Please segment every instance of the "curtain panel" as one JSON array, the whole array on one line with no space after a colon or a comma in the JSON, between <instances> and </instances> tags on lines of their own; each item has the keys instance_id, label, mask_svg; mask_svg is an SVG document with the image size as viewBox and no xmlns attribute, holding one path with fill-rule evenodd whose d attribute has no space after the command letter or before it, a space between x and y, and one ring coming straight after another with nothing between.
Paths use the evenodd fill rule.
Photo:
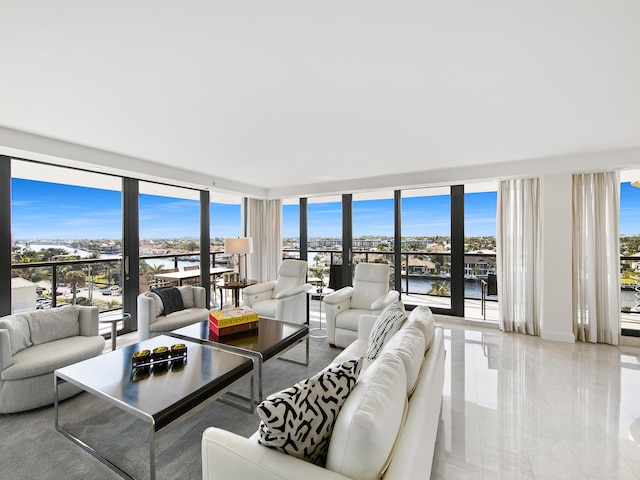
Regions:
<instances>
[{"instance_id":1,"label":"curtain panel","mask_svg":"<svg viewBox=\"0 0 640 480\"><path fill-rule=\"evenodd\" d=\"M541 291L540 287L541 267L540 179L532 179L518 179L501 181L498 190L497 215L497 269L498 293L500 297L499 308L500 328L506 332L516 332L539 336L540 324L540 303Z\"/></svg>"},{"instance_id":2,"label":"curtain panel","mask_svg":"<svg viewBox=\"0 0 640 480\"><path fill-rule=\"evenodd\" d=\"M619 234L620 184L618 171L589 174L573 174L573 328L576 339L580 341L618 345L620 334L620 259Z\"/></svg>"},{"instance_id":3,"label":"curtain panel","mask_svg":"<svg viewBox=\"0 0 640 480\"><path fill-rule=\"evenodd\" d=\"M276 279L278 267L282 261L282 200L271 200L249 199L247 203L247 235L253 238L254 253L249 256L248 271L248 277L261 282Z\"/></svg>"}]
</instances>

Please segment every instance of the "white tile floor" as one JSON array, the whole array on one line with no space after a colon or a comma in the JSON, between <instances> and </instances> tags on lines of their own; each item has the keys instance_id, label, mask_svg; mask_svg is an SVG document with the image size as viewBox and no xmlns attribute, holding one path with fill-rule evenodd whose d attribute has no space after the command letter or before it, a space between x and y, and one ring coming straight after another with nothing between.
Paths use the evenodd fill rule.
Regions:
<instances>
[{"instance_id":1,"label":"white tile floor","mask_svg":"<svg viewBox=\"0 0 640 480\"><path fill-rule=\"evenodd\" d=\"M640 348L616 347L605 345L555 343L519 334L504 334L498 330L443 322L445 329L447 357L442 413L431 479L619 479L640 480Z\"/></svg>"}]
</instances>

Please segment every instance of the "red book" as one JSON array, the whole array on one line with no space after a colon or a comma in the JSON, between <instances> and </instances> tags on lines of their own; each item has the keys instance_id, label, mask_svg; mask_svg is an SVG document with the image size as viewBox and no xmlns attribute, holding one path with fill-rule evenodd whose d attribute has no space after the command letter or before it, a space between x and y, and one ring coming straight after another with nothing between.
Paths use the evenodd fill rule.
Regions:
<instances>
[{"instance_id":1,"label":"red book","mask_svg":"<svg viewBox=\"0 0 640 480\"><path fill-rule=\"evenodd\" d=\"M226 327L220 328L212 322L210 322L210 330L214 335L219 337L236 333L257 329L260 322L256 321L252 322L234 325Z\"/></svg>"}]
</instances>

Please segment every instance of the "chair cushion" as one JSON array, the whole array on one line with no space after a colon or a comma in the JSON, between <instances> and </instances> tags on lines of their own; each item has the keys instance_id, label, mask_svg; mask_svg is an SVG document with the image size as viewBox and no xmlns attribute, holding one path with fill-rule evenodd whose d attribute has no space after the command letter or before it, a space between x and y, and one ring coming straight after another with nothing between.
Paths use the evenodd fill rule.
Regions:
<instances>
[{"instance_id":1,"label":"chair cushion","mask_svg":"<svg viewBox=\"0 0 640 480\"><path fill-rule=\"evenodd\" d=\"M382 350L381 355L390 352L396 354L402 361L404 365L407 380L406 391L409 396L413 393L417 384L421 368L424 362L425 342L424 335L418 326L414 324L408 324L399 330L394 336L387 341Z\"/></svg>"},{"instance_id":2,"label":"chair cushion","mask_svg":"<svg viewBox=\"0 0 640 480\"><path fill-rule=\"evenodd\" d=\"M33 344L30 338L30 331L28 322L26 317L19 315L14 316L10 315L0 318L0 329L4 329L8 330L11 353L12 356L24 349L29 347Z\"/></svg>"},{"instance_id":3,"label":"chair cushion","mask_svg":"<svg viewBox=\"0 0 640 480\"><path fill-rule=\"evenodd\" d=\"M263 300L255 303L251 305L251 308L257 312L260 317L275 319L276 315L278 300L274 299L270 299L268 300Z\"/></svg>"},{"instance_id":4,"label":"chair cushion","mask_svg":"<svg viewBox=\"0 0 640 480\"><path fill-rule=\"evenodd\" d=\"M375 360L385 344L395 333L399 331L403 323L407 318L403 303L400 301L395 301L383 310L374 324L370 333L369 339L369 343L366 356L369 361Z\"/></svg>"},{"instance_id":5,"label":"chair cushion","mask_svg":"<svg viewBox=\"0 0 640 480\"><path fill-rule=\"evenodd\" d=\"M205 309L190 308L171 313L169 315L157 317L156 322L150 325L149 329L153 332L164 332L173 330L202 321L208 320L209 316L209 311Z\"/></svg>"},{"instance_id":6,"label":"chair cushion","mask_svg":"<svg viewBox=\"0 0 640 480\"><path fill-rule=\"evenodd\" d=\"M402 428L406 413L407 400L405 371L401 360L395 355L386 353L382 355L364 371L343 406L334 427L327 456L326 468L349 478L365 480L379 479L388 465L398 436Z\"/></svg>"},{"instance_id":7,"label":"chair cushion","mask_svg":"<svg viewBox=\"0 0 640 480\"><path fill-rule=\"evenodd\" d=\"M34 345L38 345L56 340L80 335L79 316L79 309L75 306L65 306L59 308L29 312L24 314L28 322L32 341Z\"/></svg>"},{"instance_id":8,"label":"chair cushion","mask_svg":"<svg viewBox=\"0 0 640 480\"><path fill-rule=\"evenodd\" d=\"M355 309L348 309L338 314L335 319L335 324L336 328L344 329L353 331L357 333L360 316L364 314L371 314L371 310Z\"/></svg>"},{"instance_id":9,"label":"chair cushion","mask_svg":"<svg viewBox=\"0 0 640 480\"><path fill-rule=\"evenodd\" d=\"M307 262L303 260L286 259L282 262L278 270L278 274L275 286L273 290L272 297L276 298L276 295L288 289L299 286L304 284L306 278L307 268Z\"/></svg>"},{"instance_id":10,"label":"chair cushion","mask_svg":"<svg viewBox=\"0 0 640 480\"><path fill-rule=\"evenodd\" d=\"M301 381L290 388L271 395L257 407L261 421L259 431L259 443L318 465L324 466L334 423L344 402L355 385L362 365L363 357L336 364L332 364L311 378Z\"/></svg>"},{"instance_id":11,"label":"chair cushion","mask_svg":"<svg viewBox=\"0 0 640 480\"><path fill-rule=\"evenodd\" d=\"M195 307L195 302L194 291L193 286L189 285L177 287L181 294L183 303L183 307L186 309Z\"/></svg>"}]
</instances>

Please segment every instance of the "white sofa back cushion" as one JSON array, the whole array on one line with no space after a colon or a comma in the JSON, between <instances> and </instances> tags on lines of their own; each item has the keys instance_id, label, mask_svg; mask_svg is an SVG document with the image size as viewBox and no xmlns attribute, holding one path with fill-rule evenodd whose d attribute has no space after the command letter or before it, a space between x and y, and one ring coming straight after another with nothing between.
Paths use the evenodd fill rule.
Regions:
<instances>
[{"instance_id":1,"label":"white sofa back cushion","mask_svg":"<svg viewBox=\"0 0 640 480\"><path fill-rule=\"evenodd\" d=\"M399 357L403 362L406 374L406 391L407 395L411 395L415 389L424 359L425 343L424 335L418 326L415 323L406 325L389 340L384 346L380 354L383 355L388 352L393 353Z\"/></svg>"},{"instance_id":2,"label":"white sofa back cushion","mask_svg":"<svg viewBox=\"0 0 640 480\"><path fill-rule=\"evenodd\" d=\"M74 336L80 335L79 314L79 309L75 306L66 306L64 307L47 310L34 311L26 313L33 344L38 345L52 341Z\"/></svg>"},{"instance_id":3,"label":"white sofa back cushion","mask_svg":"<svg viewBox=\"0 0 640 480\"><path fill-rule=\"evenodd\" d=\"M389 463L397 437L402 428L406 412L406 377L403 364L398 355L384 354L378 358L361 375L355 387L345 402L335 423L329 446L326 468L355 480L372 480L380 477Z\"/></svg>"},{"instance_id":4,"label":"white sofa back cushion","mask_svg":"<svg viewBox=\"0 0 640 480\"><path fill-rule=\"evenodd\" d=\"M416 326L421 330L425 338L425 351L428 349L432 342L434 334L434 317L429 307L425 306L418 306L412 310L407 319L406 325L414 324Z\"/></svg>"},{"instance_id":5,"label":"white sofa back cushion","mask_svg":"<svg viewBox=\"0 0 640 480\"><path fill-rule=\"evenodd\" d=\"M29 347L33 344L31 340L29 326L26 317L19 315L14 316L11 315L0 318L0 329L8 329L11 354L12 356L24 349Z\"/></svg>"}]
</instances>

